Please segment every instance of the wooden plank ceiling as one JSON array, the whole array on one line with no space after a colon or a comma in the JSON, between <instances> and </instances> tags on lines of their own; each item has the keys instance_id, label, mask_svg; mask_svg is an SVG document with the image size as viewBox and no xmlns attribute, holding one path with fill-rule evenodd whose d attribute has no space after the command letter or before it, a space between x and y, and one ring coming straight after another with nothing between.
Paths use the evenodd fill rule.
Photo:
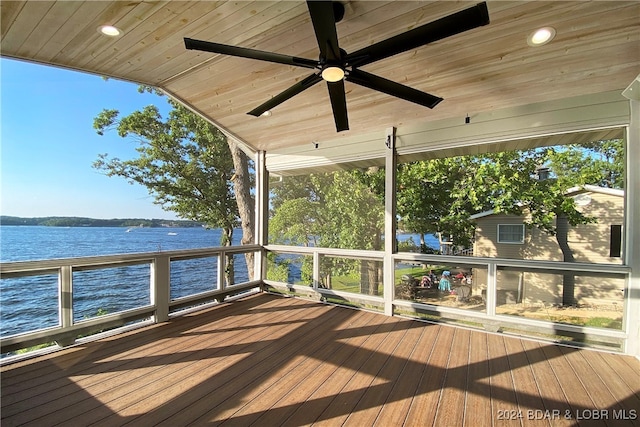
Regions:
<instances>
[{"instance_id":1,"label":"wooden plank ceiling","mask_svg":"<svg viewBox=\"0 0 640 427\"><path fill-rule=\"evenodd\" d=\"M349 137L379 129L455 117L544 101L626 88L640 72L640 2L598 1L488 1L490 24L363 67L364 70L441 97L445 100L432 110L346 82L350 131L336 133L326 86L323 81L273 109L271 117L252 117L246 113L310 74L308 69L188 50L183 46L185 37L316 59L319 51L305 2L228 1L1 1L1 55L59 66L156 86L175 96L252 148L266 150ZM468 7L476 2L431 1L407 2L344 1L346 14L336 27L341 48L351 52ZM558 33L552 43L539 47L529 47L526 38L533 30L543 26L553 26ZM102 35L96 29L102 24L113 24L125 32L114 39Z\"/></svg>"}]
</instances>

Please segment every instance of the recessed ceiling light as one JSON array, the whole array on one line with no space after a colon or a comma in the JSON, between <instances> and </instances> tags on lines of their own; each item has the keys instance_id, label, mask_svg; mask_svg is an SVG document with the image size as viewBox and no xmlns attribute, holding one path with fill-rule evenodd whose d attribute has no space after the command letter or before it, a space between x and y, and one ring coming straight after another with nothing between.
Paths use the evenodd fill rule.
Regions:
<instances>
[{"instance_id":1,"label":"recessed ceiling light","mask_svg":"<svg viewBox=\"0 0 640 427\"><path fill-rule=\"evenodd\" d=\"M270 110L267 110L261 114L262 116L269 117L273 114L272 113Z\"/></svg>"},{"instance_id":2,"label":"recessed ceiling light","mask_svg":"<svg viewBox=\"0 0 640 427\"><path fill-rule=\"evenodd\" d=\"M533 32L529 35L527 39L527 43L531 46L541 46L548 43L554 38L556 34L556 30L552 27L545 27L537 30Z\"/></svg>"},{"instance_id":3,"label":"recessed ceiling light","mask_svg":"<svg viewBox=\"0 0 640 427\"><path fill-rule=\"evenodd\" d=\"M122 31L116 27L111 25L103 25L98 28L98 31L102 34L107 36L114 37L121 35Z\"/></svg>"}]
</instances>

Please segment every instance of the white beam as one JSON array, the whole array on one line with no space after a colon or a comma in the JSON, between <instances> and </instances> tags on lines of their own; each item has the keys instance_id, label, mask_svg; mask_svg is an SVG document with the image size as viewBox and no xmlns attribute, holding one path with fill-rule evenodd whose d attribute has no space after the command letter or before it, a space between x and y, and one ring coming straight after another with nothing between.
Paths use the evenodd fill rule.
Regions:
<instances>
[{"instance_id":1,"label":"white beam","mask_svg":"<svg viewBox=\"0 0 640 427\"><path fill-rule=\"evenodd\" d=\"M256 239L255 243L263 247L268 244L269 188L269 174L265 166L265 151L259 151L255 156L256 189L255 198L255 230L254 234ZM254 272L255 277L249 279L259 279L263 280L266 279L267 268L266 251L262 249L259 254L255 257Z\"/></svg>"},{"instance_id":2,"label":"white beam","mask_svg":"<svg viewBox=\"0 0 640 427\"><path fill-rule=\"evenodd\" d=\"M392 127L386 130L385 139L385 225L384 233L385 239L385 252L383 265L384 275L383 283L384 295L384 311L386 315L393 316L393 304L395 289L395 279L393 254L397 253L396 236L396 166L397 159L395 147L396 141L396 129Z\"/></svg>"},{"instance_id":3,"label":"white beam","mask_svg":"<svg viewBox=\"0 0 640 427\"><path fill-rule=\"evenodd\" d=\"M626 239L625 246L626 260L631 269L626 297L625 318L625 327L628 333L628 339L624 351L640 359L640 193L640 146L640 102L636 93L635 98L630 98L630 122L627 134L627 161L626 165L627 175L626 190L627 198Z\"/></svg>"},{"instance_id":4,"label":"white beam","mask_svg":"<svg viewBox=\"0 0 640 427\"><path fill-rule=\"evenodd\" d=\"M629 123L629 102L618 91L575 97L471 114L469 124L465 123L465 118L449 119L396 127L396 150L399 160L404 162L433 157L433 153L440 153L437 157L444 157L490 151L503 151L530 148L538 146L578 143L584 139L589 140L623 137L621 129ZM385 145L380 146L381 130L353 136L339 136L334 139L311 144L272 150L266 155L266 166L271 173L279 175L291 175L324 172L360 167L383 166L385 157Z\"/></svg>"}]
</instances>

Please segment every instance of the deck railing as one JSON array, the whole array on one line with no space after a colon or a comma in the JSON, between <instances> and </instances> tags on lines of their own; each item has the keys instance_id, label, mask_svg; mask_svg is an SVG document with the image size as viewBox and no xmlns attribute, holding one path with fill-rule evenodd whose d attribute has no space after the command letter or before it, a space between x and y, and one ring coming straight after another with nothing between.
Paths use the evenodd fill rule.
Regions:
<instances>
[{"instance_id":1,"label":"deck railing","mask_svg":"<svg viewBox=\"0 0 640 427\"><path fill-rule=\"evenodd\" d=\"M288 293L305 294L314 298L357 306L400 315L426 314L437 320L454 320L492 330L514 330L577 338L582 342L612 343L623 351L628 336L625 313L629 302L628 285L630 270L628 266L516 260L407 253L393 254L390 258L380 251L351 250L268 245L264 248L257 245L63 259L0 263L0 275L3 280L28 276L56 275L58 283L58 321L56 325L0 338L3 353L38 344L54 341L63 346L73 343L77 337L135 322L165 322L172 312L185 307L194 306L264 286ZM624 314L618 327L595 327L504 313L499 308L506 306L499 300L511 292L516 303L523 300L522 294L533 291L517 283L510 289L503 278L514 272L562 277L569 275L593 278L591 288L596 298L599 284L606 279L619 291L619 309ZM99 316L83 318L74 313L74 277L84 272L142 265L148 267L148 303ZM447 305L438 301L456 299L453 295L437 300L403 295L399 276L391 283L385 283L385 269L392 268L395 274L407 265L422 269L433 265L456 267L474 272L473 286L477 305ZM242 256L251 252L260 260L275 256L291 257L293 261L306 265L306 281L292 278L289 271L273 275L273 262L257 263L260 278L249 278L230 285L224 280L226 256ZM178 279L172 270L178 263L213 257L215 277L208 290L171 297ZM356 277L341 283L331 271L341 270L359 271ZM199 275L197 280L206 280Z\"/></svg>"},{"instance_id":2,"label":"deck railing","mask_svg":"<svg viewBox=\"0 0 640 427\"><path fill-rule=\"evenodd\" d=\"M392 256L395 279L394 283L371 287L369 279L364 279L362 275L353 279L354 283L328 287L323 272L329 259L339 258L360 260L361 265L367 264L383 268L384 252L268 245L267 253L312 260L312 276L297 283L291 280L269 280L268 272L265 284L283 292L305 294L317 298L402 315L408 315L442 321L452 321L489 330L542 336L559 341L572 340L575 344L600 346L623 351L628 335L625 315L629 301L628 286L630 271L628 266L505 259L408 253L397 253ZM420 293L437 293L437 290L414 286L412 295L402 293L403 280L398 271L407 266L416 266L416 270L426 274L430 265L474 272L473 295L448 295L441 293L434 298L421 298ZM559 302L525 304L525 296L530 295L532 300L538 298L534 291L557 295L564 276L579 278L575 295L583 301L589 291L593 294L591 300L603 299L605 292L612 300L608 303L616 306L615 319L602 319L610 325L590 326L588 322L581 324L578 317L569 317L573 314L581 314L578 306L564 309ZM555 284L535 287L517 281L525 274L537 280L543 279ZM508 308L528 306L529 313L509 312ZM549 314L553 309L567 315L563 317ZM542 312L545 316L527 316L535 311ZM461 283L454 282L454 288L460 289ZM365 265L361 270L364 275L367 270ZM394 307L390 311L386 304L390 304ZM378 277L383 278L384 274L379 272ZM456 303L462 299L468 303ZM590 307L584 311L593 311Z\"/></svg>"},{"instance_id":3,"label":"deck railing","mask_svg":"<svg viewBox=\"0 0 640 427\"><path fill-rule=\"evenodd\" d=\"M62 346L70 345L79 337L137 322L154 323L167 321L172 311L213 301L220 301L230 295L242 293L260 286L261 281L246 277L241 280L227 281L224 275L230 271L225 264L227 257L242 256L247 253L254 253L257 259L261 253L261 246L253 245L172 251L30 261L0 263L0 277L3 281L34 276L48 276L57 278L57 324L0 338L1 353L5 353L45 343L55 342ZM115 276L118 271L129 267L143 271L142 276L139 270L134 276L124 274L114 282L112 277L94 277L93 282L100 282L95 289L109 287L110 293L125 302L134 297L125 291L126 287L118 285L128 281L147 282L147 286L142 286L142 292L148 292L142 299L142 303L133 307L124 303L127 308L113 312L108 311L103 315L83 317L74 312L74 293L79 294L82 290L79 284L74 285L74 280L81 284L81 275L94 271L105 272L106 276ZM172 297L172 266L184 261L213 258L209 272L213 276L209 281L208 289L191 294ZM33 292L27 285L19 291L26 293ZM201 276L195 280L204 280Z\"/></svg>"}]
</instances>

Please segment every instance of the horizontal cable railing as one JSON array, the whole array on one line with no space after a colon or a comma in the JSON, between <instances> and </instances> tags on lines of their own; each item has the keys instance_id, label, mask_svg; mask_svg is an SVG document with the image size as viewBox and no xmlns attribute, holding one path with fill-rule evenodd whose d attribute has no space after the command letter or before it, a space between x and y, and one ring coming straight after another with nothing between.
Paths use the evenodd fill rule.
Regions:
<instances>
[{"instance_id":1,"label":"horizontal cable railing","mask_svg":"<svg viewBox=\"0 0 640 427\"><path fill-rule=\"evenodd\" d=\"M232 271L226 260L249 253L260 256L261 247L257 245L238 246L98 256L0 263L0 278L3 282L14 280L17 288L13 292L26 298L34 291L29 280L42 276L55 283L49 286L57 298L57 302L45 301L55 313L47 325L15 333L0 337L1 352L5 354L23 348L54 342L61 346L71 345L79 337L137 322L165 322L172 311L213 301L222 301L226 296L241 293L260 286L261 281L248 276L247 271L237 275L239 269L247 270L246 265L237 267L234 278L224 277ZM192 293L186 293L190 288L178 295L172 295L179 282L193 265L186 265L178 269L180 262L213 259L195 272L190 273L194 281L201 281L207 274L211 277L206 290L198 289ZM123 303L125 308L104 311L98 298L93 293L107 292ZM87 303L98 304L98 314L82 315L79 308L82 297ZM138 295L134 295L139 302L127 303L134 298L130 290L132 283ZM8 307L3 307L3 317L7 316Z\"/></svg>"}]
</instances>

